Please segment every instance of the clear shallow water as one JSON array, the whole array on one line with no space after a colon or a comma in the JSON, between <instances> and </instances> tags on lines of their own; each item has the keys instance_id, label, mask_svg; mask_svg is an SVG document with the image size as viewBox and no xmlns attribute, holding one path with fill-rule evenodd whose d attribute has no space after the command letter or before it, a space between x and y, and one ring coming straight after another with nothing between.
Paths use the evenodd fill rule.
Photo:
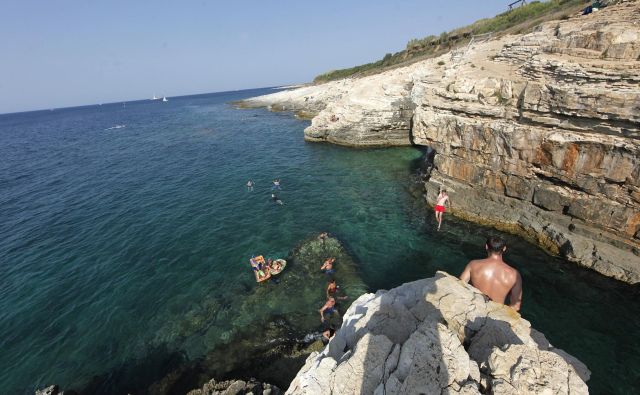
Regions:
<instances>
[{"instance_id":1,"label":"clear shallow water","mask_svg":"<svg viewBox=\"0 0 640 395\"><path fill-rule=\"evenodd\" d=\"M302 129L309 124L287 114L233 109L228 102L270 91L256 90L175 98L166 103L149 101L0 116L0 367L0 382L8 393L32 393L33 388L54 382L65 388L83 388L96 375L104 382L103 391L125 387L108 386L110 378L133 365L138 387L150 384L166 366L200 358L212 349L232 343L236 334L268 318L270 302L256 310L240 302L257 289L246 260L253 254L287 255L301 240L325 230L341 239L358 263L361 277L370 290L388 288L444 270L458 274L469 259L481 256L487 229L446 217L443 232L434 232L433 216L410 196L415 164L421 153L415 149L355 150L303 141ZM555 345L582 359L592 371L591 393L640 393L640 344L634 336L640 332L638 290L557 260L518 238L507 236L510 246L506 259L521 270L525 284L523 315ZM282 178L281 207L269 201L271 179ZM309 311L300 311L300 318L315 315L319 300L308 300ZM257 183L251 193L244 186L249 177Z\"/></svg>"}]
</instances>

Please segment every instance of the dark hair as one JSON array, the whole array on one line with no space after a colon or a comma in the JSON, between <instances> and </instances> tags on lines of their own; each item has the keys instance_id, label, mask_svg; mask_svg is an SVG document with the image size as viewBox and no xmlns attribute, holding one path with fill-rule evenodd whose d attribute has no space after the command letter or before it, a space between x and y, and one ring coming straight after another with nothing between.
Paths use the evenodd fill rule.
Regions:
<instances>
[{"instance_id":1,"label":"dark hair","mask_svg":"<svg viewBox=\"0 0 640 395\"><path fill-rule=\"evenodd\" d=\"M332 279L328 282L330 283L334 283L337 281L334 279Z\"/></svg>"},{"instance_id":2,"label":"dark hair","mask_svg":"<svg viewBox=\"0 0 640 395\"><path fill-rule=\"evenodd\" d=\"M492 236L487 239L486 246L489 252L492 253L502 253L504 248L506 247L506 242L501 238L496 236Z\"/></svg>"}]
</instances>

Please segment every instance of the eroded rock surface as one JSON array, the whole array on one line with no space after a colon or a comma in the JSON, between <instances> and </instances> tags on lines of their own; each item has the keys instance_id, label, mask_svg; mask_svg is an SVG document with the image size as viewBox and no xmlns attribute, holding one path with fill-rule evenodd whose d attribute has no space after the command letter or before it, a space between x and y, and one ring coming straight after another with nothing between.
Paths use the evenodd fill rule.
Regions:
<instances>
[{"instance_id":1,"label":"eroded rock surface","mask_svg":"<svg viewBox=\"0 0 640 395\"><path fill-rule=\"evenodd\" d=\"M347 79L251 99L248 103L295 110L306 110L316 115L305 133L306 139L355 146L418 144L435 149L433 168L425 185L427 200L433 204L440 186L446 186L454 203L452 212L456 215L524 235L553 253L609 276L631 283L640 282L640 21L640 1L622 1L592 14L541 24L530 34L505 36L484 42L474 42L449 54L375 75L357 79Z\"/></svg>"},{"instance_id":2,"label":"eroded rock surface","mask_svg":"<svg viewBox=\"0 0 640 395\"><path fill-rule=\"evenodd\" d=\"M343 325L322 352L312 354L289 387L287 394L478 394L483 393L506 394L588 394L586 382L591 374L585 365L563 351L553 348L541 333L530 328L530 324L511 308L491 301L474 288L443 272L439 272L435 277L405 284L392 290L363 295L350 306L345 315Z\"/></svg>"},{"instance_id":3,"label":"eroded rock surface","mask_svg":"<svg viewBox=\"0 0 640 395\"><path fill-rule=\"evenodd\" d=\"M258 395L279 395L283 392L277 387L267 383L263 383L252 379L247 381L239 380L230 380L217 382L216 380L211 380L203 385L202 389L195 389L187 393L187 395L243 395L247 394Z\"/></svg>"}]
</instances>

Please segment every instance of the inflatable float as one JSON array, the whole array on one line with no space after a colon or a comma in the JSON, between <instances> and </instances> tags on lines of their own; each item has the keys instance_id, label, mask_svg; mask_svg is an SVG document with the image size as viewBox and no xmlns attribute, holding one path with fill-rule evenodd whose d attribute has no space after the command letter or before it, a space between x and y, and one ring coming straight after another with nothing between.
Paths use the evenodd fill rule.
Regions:
<instances>
[{"instance_id":1,"label":"inflatable float","mask_svg":"<svg viewBox=\"0 0 640 395\"><path fill-rule=\"evenodd\" d=\"M265 271L266 267L264 257L262 256L258 256L250 259L250 263L255 275L257 282L262 282L267 280L272 276L269 270Z\"/></svg>"},{"instance_id":2,"label":"inflatable float","mask_svg":"<svg viewBox=\"0 0 640 395\"><path fill-rule=\"evenodd\" d=\"M287 264L286 260L282 259L276 259L272 262L270 272L271 275L277 275L281 273L285 268Z\"/></svg>"}]
</instances>

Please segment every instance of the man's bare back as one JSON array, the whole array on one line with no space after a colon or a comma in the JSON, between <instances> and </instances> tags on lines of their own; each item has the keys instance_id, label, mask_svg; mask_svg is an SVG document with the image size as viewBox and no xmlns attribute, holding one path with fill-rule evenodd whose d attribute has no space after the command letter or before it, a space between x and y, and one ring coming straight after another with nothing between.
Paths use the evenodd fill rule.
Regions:
<instances>
[{"instance_id":1,"label":"man's bare back","mask_svg":"<svg viewBox=\"0 0 640 395\"><path fill-rule=\"evenodd\" d=\"M509 305L517 311L520 310L522 295L522 280L518 271L507 264L502 259L502 253L506 250L506 246L502 240L497 238L490 238L487 244L488 257L484 259L473 260L469 262L460 276L461 281L469 282L476 288L486 295L492 300L499 303L504 303L508 295L509 297Z\"/></svg>"}]
</instances>

